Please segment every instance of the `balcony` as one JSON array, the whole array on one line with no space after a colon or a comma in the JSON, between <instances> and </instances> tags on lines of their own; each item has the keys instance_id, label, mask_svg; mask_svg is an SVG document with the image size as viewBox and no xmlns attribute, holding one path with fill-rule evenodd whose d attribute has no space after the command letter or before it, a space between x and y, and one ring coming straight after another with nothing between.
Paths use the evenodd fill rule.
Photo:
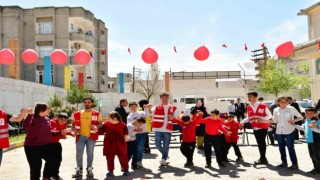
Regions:
<instances>
[{"instance_id":1,"label":"balcony","mask_svg":"<svg viewBox=\"0 0 320 180\"><path fill-rule=\"evenodd\" d=\"M35 41L53 41L55 39L55 35L52 33L50 34L35 34Z\"/></svg>"},{"instance_id":2,"label":"balcony","mask_svg":"<svg viewBox=\"0 0 320 180\"><path fill-rule=\"evenodd\" d=\"M94 38L93 36L88 34L89 33L81 32L70 32L70 40L73 41L81 41L86 42L92 44L94 44Z\"/></svg>"}]
</instances>

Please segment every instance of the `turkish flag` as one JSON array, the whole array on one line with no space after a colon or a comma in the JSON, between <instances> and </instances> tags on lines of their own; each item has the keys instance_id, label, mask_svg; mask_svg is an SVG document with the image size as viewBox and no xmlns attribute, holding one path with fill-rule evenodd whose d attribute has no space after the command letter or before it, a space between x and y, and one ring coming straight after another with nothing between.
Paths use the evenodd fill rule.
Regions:
<instances>
[{"instance_id":1,"label":"turkish flag","mask_svg":"<svg viewBox=\"0 0 320 180\"><path fill-rule=\"evenodd\" d=\"M263 49L265 47L265 43L262 43L261 46Z\"/></svg>"},{"instance_id":2,"label":"turkish flag","mask_svg":"<svg viewBox=\"0 0 320 180\"><path fill-rule=\"evenodd\" d=\"M128 50L128 52L131 56L131 51L129 47Z\"/></svg>"},{"instance_id":3,"label":"turkish flag","mask_svg":"<svg viewBox=\"0 0 320 180\"><path fill-rule=\"evenodd\" d=\"M246 52L248 50L247 45L248 44L243 44L246 46L244 48Z\"/></svg>"},{"instance_id":4,"label":"turkish flag","mask_svg":"<svg viewBox=\"0 0 320 180\"><path fill-rule=\"evenodd\" d=\"M174 52L177 53L176 46L174 46Z\"/></svg>"},{"instance_id":5,"label":"turkish flag","mask_svg":"<svg viewBox=\"0 0 320 180\"><path fill-rule=\"evenodd\" d=\"M223 44L222 47L227 48L227 45L225 44Z\"/></svg>"}]
</instances>

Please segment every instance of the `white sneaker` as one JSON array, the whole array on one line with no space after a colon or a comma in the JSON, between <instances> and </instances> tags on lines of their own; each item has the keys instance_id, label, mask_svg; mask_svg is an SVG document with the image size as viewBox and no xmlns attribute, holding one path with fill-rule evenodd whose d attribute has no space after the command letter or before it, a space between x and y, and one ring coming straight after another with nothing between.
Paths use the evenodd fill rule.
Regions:
<instances>
[{"instance_id":1,"label":"white sneaker","mask_svg":"<svg viewBox=\"0 0 320 180\"><path fill-rule=\"evenodd\" d=\"M298 140L295 140L294 143L296 144L300 144L302 143Z\"/></svg>"},{"instance_id":2,"label":"white sneaker","mask_svg":"<svg viewBox=\"0 0 320 180\"><path fill-rule=\"evenodd\" d=\"M88 168L87 169L87 176L89 177L93 177L94 176L93 173L92 169L94 168L90 167Z\"/></svg>"},{"instance_id":3,"label":"white sneaker","mask_svg":"<svg viewBox=\"0 0 320 180\"><path fill-rule=\"evenodd\" d=\"M161 166L163 166L167 165L166 160L162 159L161 162Z\"/></svg>"}]
</instances>

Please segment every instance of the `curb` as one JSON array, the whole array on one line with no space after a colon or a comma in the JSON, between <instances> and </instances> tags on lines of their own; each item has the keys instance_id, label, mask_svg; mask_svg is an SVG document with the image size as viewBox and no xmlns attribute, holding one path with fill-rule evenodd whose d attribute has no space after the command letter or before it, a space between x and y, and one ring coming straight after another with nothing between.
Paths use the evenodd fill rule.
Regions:
<instances>
[{"instance_id":1,"label":"curb","mask_svg":"<svg viewBox=\"0 0 320 180\"><path fill-rule=\"evenodd\" d=\"M3 149L3 152L5 152L13 150L17 148L23 147L24 145L24 141L18 141L20 142L11 143L9 147L10 148L7 148Z\"/></svg>"}]
</instances>

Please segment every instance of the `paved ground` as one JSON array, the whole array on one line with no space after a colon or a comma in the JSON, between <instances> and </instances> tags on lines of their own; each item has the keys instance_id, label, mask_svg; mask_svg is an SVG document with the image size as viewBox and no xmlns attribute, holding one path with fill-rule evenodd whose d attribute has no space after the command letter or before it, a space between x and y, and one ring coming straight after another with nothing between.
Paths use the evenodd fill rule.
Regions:
<instances>
[{"instance_id":1,"label":"paved ground","mask_svg":"<svg viewBox=\"0 0 320 180\"><path fill-rule=\"evenodd\" d=\"M309 157L306 143L296 144L296 151L298 155L300 170L294 171L276 168L275 166L280 163L280 155L277 146L267 146L267 155L270 165L262 165L255 167L253 165L254 160L258 159L258 150L253 135L249 135L250 146L245 145L240 147L242 153L245 161L241 163L235 163L236 156L231 148L229 157L232 161L224 168L219 168L215 162L215 158L213 153L213 159L212 168L208 169L204 168L205 162L205 158L202 151L195 151L194 158L194 162L195 166L191 168L184 168L185 159L180 152L178 143L172 146L169 153L170 158L168 166L163 167L159 167L160 156L157 150L153 148L151 153L144 156L143 162L144 168L129 172L131 173L129 177L122 177L119 164L116 158L116 164L115 177L107 179L187 179L198 179L196 180L204 179L208 180L213 178L226 179L230 179L239 178L257 180L263 178L267 180L286 179L295 179L299 180L310 179L318 179L305 173L312 169L311 159ZM23 148L20 148L4 153L3 161L0 170L0 180L25 180L29 178L29 169ZM62 141L63 149L63 159L60 176L67 180L72 180L71 175L74 171L76 165L75 158L75 146L73 137ZM104 179L107 171L105 158L102 154L102 143L101 141L97 143L95 150L94 169L95 179L101 180ZM99 140L102 140L102 135Z\"/></svg>"}]
</instances>

